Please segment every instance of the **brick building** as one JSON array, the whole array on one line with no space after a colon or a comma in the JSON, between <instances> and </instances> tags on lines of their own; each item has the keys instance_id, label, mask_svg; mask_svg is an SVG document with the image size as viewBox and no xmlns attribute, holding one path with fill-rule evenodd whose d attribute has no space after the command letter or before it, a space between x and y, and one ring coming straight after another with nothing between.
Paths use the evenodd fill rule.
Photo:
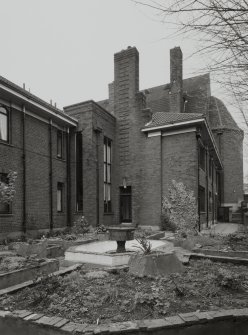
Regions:
<instances>
[{"instance_id":1,"label":"brick building","mask_svg":"<svg viewBox=\"0 0 248 335\"><path fill-rule=\"evenodd\" d=\"M137 49L130 47L114 55L114 82L109 85L109 99L100 102L88 101L65 107L63 112L0 76L0 178L4 182L9 171L17 171L18 175L15 199L11 205L0 204L0 234L12 234L39 229L52 229L70 226L78 215L85 215L93 226L101 224L110 225L128 222L138 225L158 226L160 222L162 196L166 194L171 180L181 181L193 191L198 201L199 220L202 225L216 221L221 207L230 207L233 212L237 211L243 198L243 161L242 150L243 134L222 102L211 95L209 74L183 79L183 63L181 50L177 47L170 51L170 83L140 91L139 86L139 55Z\"/></svg>"}]
</instances>

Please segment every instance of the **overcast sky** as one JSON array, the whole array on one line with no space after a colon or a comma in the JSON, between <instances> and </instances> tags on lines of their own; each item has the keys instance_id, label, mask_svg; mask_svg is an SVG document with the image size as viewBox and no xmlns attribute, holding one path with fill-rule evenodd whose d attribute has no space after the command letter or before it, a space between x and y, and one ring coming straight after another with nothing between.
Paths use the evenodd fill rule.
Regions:
<instances>
[{"instance_id":1,"label":"overcast sky","mask_svg":"<svg viewBox=\"0 0 248 335\"><path fill-rule=\"evenodd\" d=\"M56 102L59 108L82 101L92 99L96 101L108 98L108 83L112 82L114 77L113 54L129 46L136 46L140 54L140 89L147 88L169 82L169 50L175 46L180 46L184 55L184 78L197 74L204 66L204 58L196 56L190 57L197 45L196 40L170 36L173 32L169 26L161 23L161 18L147 8L136 5L130 0L0 0L1 15L0 24L1 49L0 64L0 74L8 79L21 86L25 83L27 89L44 100ZM223 98L223 91L213 83L212 92L215 96ZM235 118L241 124L242 122L240 115L227 103Z\"/></svg>"}]
</instances>

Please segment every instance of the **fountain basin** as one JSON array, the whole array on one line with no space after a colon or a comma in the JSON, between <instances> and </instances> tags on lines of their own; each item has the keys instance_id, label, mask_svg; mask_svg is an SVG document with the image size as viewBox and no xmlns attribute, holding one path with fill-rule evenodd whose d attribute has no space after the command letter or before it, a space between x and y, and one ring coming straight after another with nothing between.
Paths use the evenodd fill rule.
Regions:
<instances>
[{"instance_id":1,"label":"fountain basin","mask_svg":"<svg viewBox=\"0 0 248 335\"><path fill-rule=\"evenodd\" d=\"M136 240L126 241L126 252L122 253L116 253L116 242L112 241L100 241L82 245L78 246L73 246L66 250L65 255L65 260L77 263L89 263L99 265L108 266L112 267L117 266L127 265L131 256L138 251L137 246L139 245ZM168 248L172 248L169 246L171 245L168 241L151 240L152 248L154 250L168 244Z\"/></svg>"},{"instance_id":2,"label":"fountain basin","mask_svg":"<svg viewBox=\"0 0 248 335\"><path fill-rule=\"evenodd\" d=\"M126 252L125 245L127 240L132 240L134 239L134 235L135 227L128 225L120 225L116 226L108 227L109 235L109 239L117 242L117 253L122 253Z\"/></svg>"}]
</instances>

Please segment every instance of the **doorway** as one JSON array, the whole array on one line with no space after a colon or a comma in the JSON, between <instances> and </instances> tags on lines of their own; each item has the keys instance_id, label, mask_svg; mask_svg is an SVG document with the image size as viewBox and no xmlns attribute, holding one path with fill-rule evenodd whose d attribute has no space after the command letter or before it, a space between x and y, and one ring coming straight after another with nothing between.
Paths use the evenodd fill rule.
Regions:
<instances>
[{"instance_id":1,"label":"doorway","mask_svg":"<svg viewBox=\"0 0 248 335\"><path fill-rule=\"evenodd\" d=\"M120 222L123 223L131 223L132 221L132 193L131 186L127 186L126 188L122 187L120 187Z\"/></svg>"}]
</instances>

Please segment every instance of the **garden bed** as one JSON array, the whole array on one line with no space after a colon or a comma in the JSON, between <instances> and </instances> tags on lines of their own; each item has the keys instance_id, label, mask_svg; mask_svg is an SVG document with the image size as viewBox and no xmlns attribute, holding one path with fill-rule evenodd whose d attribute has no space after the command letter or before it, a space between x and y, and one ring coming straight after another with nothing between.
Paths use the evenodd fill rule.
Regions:
<instances>
[{"instance_id":1,"label":"garden bed","mask_svg":"<svg viewBox=\"0 0 248 335\"><path fill-rule=\"evenodd\" d=\"M33 260L27 259L20 257L6 257L2 259L1 265L0 276L0 290L31 280L33 280L42 275L46 275L56 271L59 269L59 262L56 260Z\"/></svg>"},{"instance_id":2,"label":"garden bed","mask_svg":"<svg viewBox=\"0 0 248 335\"><path fill-rule=\"evenodd\" d=\"M244 266L238 266L230 264L213 263L209 260L191 262L189 266L185 267L183 273L171 275L155 279L134 276L124 271L113 273L102 271L89 272L84 268L64 277L53 277L44 279L36 285L22 290L14 294L2 296L0 300L0 308L16 309L20 310L24 309L53 316L59 316L79 323L96 324L97 320L102 324L113 322L120 322L130 320L157 318L198 310L202 311L211 310L241 308L248 307L248 268Z\"/></svg>"}]
</instances>

